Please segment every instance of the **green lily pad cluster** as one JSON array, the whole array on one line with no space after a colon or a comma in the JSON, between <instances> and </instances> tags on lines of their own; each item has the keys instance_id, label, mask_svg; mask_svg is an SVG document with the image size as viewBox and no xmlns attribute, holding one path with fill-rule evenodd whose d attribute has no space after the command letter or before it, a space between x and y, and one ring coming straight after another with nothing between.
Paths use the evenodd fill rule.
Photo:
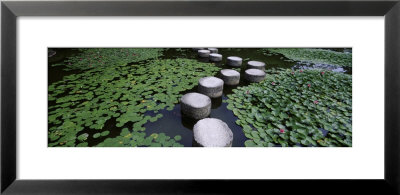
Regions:
<instances>
[{"instance_id":1,"label":"green lily pad cluster","mask_svg":"<svg viewBox=\"0 0 400 195\"><path fill-rule=\"evenodd\" d=\"M268 147L277 146L321 146L348 147L352 146L352 80L351 75L321 70L300 70L294 71L289 69L267 70L266 79L260 83L255 83L248 86L238 88L233 90L233 94L228 95L228 108L238 117L237 124L243 127L243 132L248 139L245 143L245 146L264 146Z\"/></svg>"},{"instance_id":2,"label":"green lily pad cluster","mask_svg":"<svg viewBox=\"0 0 400 195\"><path fill-rule=\"evenodd\" d=\"M60 81L51 84L48 88L49 111L48 116L49 130L48 134L49 146L87 146L87 139L100 139L98 146L152 146L161 144L163 146L177 146L176 139L171 139L165 135L158 139L147 137L143 125L149 122L154 122L164 116L159 111L164 109L172 110L174 106L178 102L182 92L193 88L201 77L214 75L221 69L210 63L203 63L187 59L168 59L164 60L155 60L129 65L125 63L118 65L96 67L77 74L66 76ZM116 125L110 127L110 123Z\"/></svg>"},{"instance_id":3,"label":"green lily pad cluster","mask_svg":"<svg viewBox=\"0 0 400 195\"><path fill-rule=\"evenodd\" d=\"M352 67L352 54L350 53L336 52L336 51L321 49L298 48L270 48L268 49L264 49L264 51L267 51L275 53L279 53L290 59L298 61L302 61L314 63L327 64L345 67Z\"/></svg>"},{"instance_id":4,"label":"green lily pad cluster","mask_svg":"<svg viewBox=\"0 0 400 195\"><path fill-rule=\"evenodd\" d=\"M155 147L183 147L183 145L179 143L181 139L179 135L172 138L164 133L154 133L147 137L145 132L133 131L128 130L128 128L123 128L120 135L114 138L109 138L105 139L102 143L98 144L97 147L136 147L140 146Z\"/></svg>"},{"instance_id":5,"label":"green lily pad cluster","mask_svg":"<svg viewBox=\"0 0 400 195\"><path fill-rule=\"evenodd\" d=\"M66 66L65 70L85 70L99 67L117 65L123 65L128 63L137 62L154 58L161 56L163 49L155 48L94 48L86 49L88 48L79 49L79 55L70 57L62 63L53 64L52 66Z\"/></svg>"}]
</instances>

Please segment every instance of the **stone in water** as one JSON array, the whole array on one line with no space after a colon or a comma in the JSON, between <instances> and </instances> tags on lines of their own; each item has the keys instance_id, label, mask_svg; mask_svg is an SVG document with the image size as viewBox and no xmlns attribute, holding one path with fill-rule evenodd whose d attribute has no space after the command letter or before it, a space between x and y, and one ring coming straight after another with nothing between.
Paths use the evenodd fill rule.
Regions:
<instances>
[{"instance_id":1,"label":"stone in water","mask_svg":"<svg viewBox=\"0 0 400 195\"><path fill-rule=\"evenodd\" d=\"M260 82L265 79L265 77L266 73L262 70L256 69L249 69L245 71L245 79L250 82Z\"/></svg>"},{"instance_id":2,"label":"stone in water","mask_svg":"<svg viewBox=\"0 0 400 195\"><path fill-rule=\"evenodd\" d=\"M254 61L249 61L247 64L247 69L256 69L265 70L265 64L264 62Z\"/></svg>"},{"instance_id":3,"label":"stone in water","mask_svg":"<svg viewBox=\"0 0 400 195\"><path fill-rule=\"evenodd\" d=\"M209 53L218 53L218 49L216 48L209 48L207 49L211 52Z\"/></svg>"},{"instance_id":4,"label":"stone in water","mask_svg":"<svg viewBox=\"0 0 400 195\"><path fill-rule=\"evenodd\" d=\"M208 96L198 93L189 93L182 96L181 101L181 112L185 115L196 120L204 118L210 115L211 109L211 100Z\"/></svg>"},{"instance_id":5,"label":"stone in water","mask_svg":"<svg viewBox=\"0 0 400 195\"><path fill-rule=\"evenodd\" d=\"M214 53L212 53L209 55L210 61L215 62L223 61L222 60L222 55L220 54Z\"/></svg>"},{"instance_id":6,"label":"stone in water","mask_svg":"<svg viewBox=\"0 0 400 195\"><path fill-rule=\"evenodd\" d=\"M234 70L228 69L224 69L222 70L221 71L221 75L222 79L226 85L235 85L239 84L240 80L240 73Z\"/></svg>"},{"instance_id":7,"label":"stone in water","mask_svg":"<svg viewBox=\"0 0 400 195\"><path fill-rule=\"evenodd\" d=\"M231 130L228 125L224 122L218 119L214 118L206 118L199 121L195 124L193 129L194 137L195 141L201 146L206 147L231 147L232 145L233 138L233 134Z\"/></svg>"},{"instance_id":8,"label":"stone in water","mask_svg":"<svg viewBox=\"0 0 400 195\"><path fill-rule=\"evenodd\" d=\"M201 78L199 81L198 91L203 94L208 96L209 97L214 98L221 97L223 92L223 89L224 81L216 77L203 77L205 78Z\"/></svg>"},{"instance_id":9,"label":"stone in water","mask_svg":"<svg viewBox=\"0 0 400 195\"><path fill-rule=\"evenodd\" d=\"M204 58L205 58L209 57L210 53L210 51L208 50L198 50L198 56Z\"/></svg>"},{"instance_id":10,"label":"stone in water","mask_svg":"<svg viewBox=\"0 0 400 195\"><path fill-rule=\"evenodd\" d=\"M234 67L241 67L242 63L242 58L235 56L231 56L227 58L227 65Z\"/></svg>"}]
</instances>

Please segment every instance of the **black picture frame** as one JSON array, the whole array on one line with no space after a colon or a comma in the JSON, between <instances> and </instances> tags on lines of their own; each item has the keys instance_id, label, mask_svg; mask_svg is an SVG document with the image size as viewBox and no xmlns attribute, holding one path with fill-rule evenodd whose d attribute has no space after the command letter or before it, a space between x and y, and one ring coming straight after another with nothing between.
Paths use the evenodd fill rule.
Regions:
<instances>
[{"instance_id":1,"label":"black picture frame","mask_svg":"<svg viewBox=\"0 0 400 195\"><path fill-rule=\"evenodd\" d=\"M235 1L196 1L184 0L162 1L116 1L106 0L104 1L1 1L1 8L1 173L1 192L5 194L244 194L267 193L292 194L296 193L321 194L349 194L354 193L361 194L365 193L380 194L400 194L400 149L400 119L400 51L400 5L399 0L343 0L335 1L313 0L284 0L280 1L272 0L250 1L241 0ZM17 30L16 21L18 16L385 16L385 160L385 175L383 180L24 180L16 179L17 150L16 145L16 100L17 96L16 57L17 46L16 39Z\"/></svg>"}]
</instances>

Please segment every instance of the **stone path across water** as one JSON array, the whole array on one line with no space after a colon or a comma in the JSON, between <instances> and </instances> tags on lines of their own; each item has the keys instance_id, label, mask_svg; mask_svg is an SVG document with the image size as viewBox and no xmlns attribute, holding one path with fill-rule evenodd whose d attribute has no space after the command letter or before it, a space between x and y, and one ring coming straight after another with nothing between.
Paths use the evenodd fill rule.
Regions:
<instances>
[{"instance_id":1,"label":"stone path across water","mask_svg":"<svg viewBox=\"0 0 400 195\"><path fill-rule=\"evenodd\" d=\"M226 85L235 85L239 84L240 78L240 73L235 70L229 69L224 69L220 71L222 79L211 76L202 78L199 80L198 91L200 93L189 93L184 95L181 99L181 112L199 121L195 124L193 129L194 133L194 139L198 146L209 147L232 147L233 134L232 132L226 123L218 119L212 118L205 118L210 115L211 99L209 98L217 98L222 96L224 83ZM257 61L249 61L247 65L249 69L245 71L245 77L247 81L254 82L261 82L265 77L265 63ZM222 61L222 55L217 53L219 49L215 48L208 48L208 50L201 48L193 48L193 51L197 51L199 57L204 58L209 57L209 60L213 62L218 62ZM231 56L227 58L227 65L234 67L241 67L242 62L242 58L235 56ZM206 105L202 103L206 101Z\"/></svg>"}]
</instances>

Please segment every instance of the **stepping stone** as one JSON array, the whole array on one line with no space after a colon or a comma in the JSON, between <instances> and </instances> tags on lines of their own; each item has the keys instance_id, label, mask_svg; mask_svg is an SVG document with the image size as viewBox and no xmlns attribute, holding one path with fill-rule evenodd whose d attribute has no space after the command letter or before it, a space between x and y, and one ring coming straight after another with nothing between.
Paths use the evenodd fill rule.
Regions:
<instances>
[{"instance_id":1,"label":"stepping stone","mask_svg":"<svg viewBox=\"0 0 400 195\"><path fill-rule=\"evenodd\" d=\"M222 96L223 90L224 81L216 77L204 77L199 80L198 91L203 94L211 98L215 98L220 97Z\"/></svg>"},{"instance_id":2,"label":"stepping stone","mask_svg":"<svg viewBox=\"0 0 400 195\"><path fill-rule=\"evenodd\" d=\"M216 48L208 48L208 50L212 53L218 53L218 49Z\"/></svg>"},{"instance_id":3,"label":"stepping stone","mask_svg":"<svg viewBox=\"0 0 400 195\"><path fill-rule=\"evenodd\" d=\"M235 56L231 56L227 58L227 65L234 67L241 67L242 63L242 58Z\"/></svg>"},{"instance_id":4,"label":"stepping stone","mask_svg":"<svg viewBox=\"0 0 400 195\"><path fill-rule=\"evenodd\" d=\"M221 75L222 79L226 85L235 85L239 84L240 80L240 73L234 70L228 69L224 69L222 70L221 71Z\"/></svg>"},{"instance_id":5,"label":"stepping stone","mask_svg":"<svg viewBox=\"0 0 400 195\"><path fill-rule=\"evenodd\" d=\"M265 77L266 73L262 70L256 69L249 69L245 71L245 79L250 82L260 82L265 79Z\"/></svg>"},{"instance_id":6,"label":"stepping stone","mask_svg":"<svg viewBox=\"0 0 400 195\"><path fill-rule=\"evenodd\" d=\"M211 111L211 100L208 96L198 93L189 93L182 96L182 97L180 101L181 103L181 112L185 115L196 120L205 118L210 115Z\"/></svg>"},{"instance_id":7,"label":"stepping stone","mask_svg":"<svg viewBox=\"0 0 400 195\"><path fill-rule=\"evenodd\" d=\"M210 51L208 50L198 50L198 56L204 58L208 58L210 54Z\"/></svg>"},{"instance_id":8,"label":"stepping stone","mask_svg":"<svg viewBox=\"0 0 400 195\"><path fill-rule=\"evenodd\" d=\"M247 69L256 69L265 70L265 64L264 62L254 61L249 61L247 64Z\"/></svg>"},{"instance_id":9,"label":"stepping stone","mask_svg":"<svg viewBox=\"0 0 400 195\"><path fill-rule=\"evenodd\" d=\"M206 119L199 120L194 126L193 131L194 135L194 139L198 144L199 145L205 147L231 147L232 145L233 138L233 134L231 130L226 123L218 119L214 118L204 118Z\"/></svg>"},{"instance_id":10,"label":"stepping stone","mask_svg":"<svg viewBox=\"0 0 400 195\"><path fill-rule=\"evenodd\" d=\"M212 53L209 55L210 61L217 62L222 61L222 55L220 54L214 53Z\"/></svg>"}]
</instances>

